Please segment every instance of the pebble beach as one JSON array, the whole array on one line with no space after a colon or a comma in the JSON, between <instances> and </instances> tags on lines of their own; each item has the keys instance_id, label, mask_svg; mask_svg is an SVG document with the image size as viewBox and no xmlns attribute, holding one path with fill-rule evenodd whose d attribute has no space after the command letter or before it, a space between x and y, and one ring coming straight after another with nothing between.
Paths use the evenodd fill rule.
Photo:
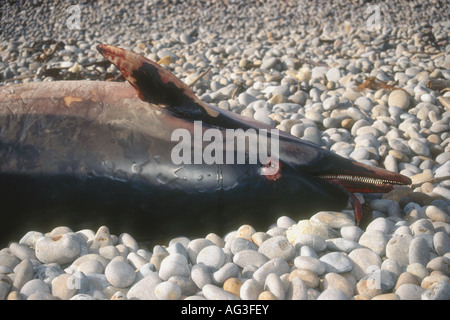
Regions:
<instances>
[{"instance_id":1,"label":"pebble beach","mask_svg":"<svg viewBox=\"0 0 450 320\"><path fill-rule=\"evenodd\" d=\"M298 220L295 213L274 217L269 228L260 231L248 223L224 234L208 233L196 239L182 234L166 242L148 246L140 243L129 233L116 234L106 226L81 230L68 226L29 231L9 240L8 246L0 250L0 300L376 300L450 300L450 17L450 4L446 1L291 1L157 1L81 1L68 4L63 1L0 1L0 90L13 84L67 80L95 80L124 81L115 67L105 62L96 49L97 44L104 43L131 50L161 64L185 82L203 101L268 124L347 158L402 174L412 179L412 185L398 188L386 194L356 194L367 210L369 223L357 227L351 205L341 212L321 211L304 220Z\"/></svg>"}]
</instances>

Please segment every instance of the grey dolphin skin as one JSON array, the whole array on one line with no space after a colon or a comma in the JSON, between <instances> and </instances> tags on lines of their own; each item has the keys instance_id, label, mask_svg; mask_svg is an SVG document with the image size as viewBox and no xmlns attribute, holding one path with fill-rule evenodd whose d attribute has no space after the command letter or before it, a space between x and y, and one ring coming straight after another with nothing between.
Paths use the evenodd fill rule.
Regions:
<instances>
[{"instance_id":1,"label":"grey dolphin skin","mask_svg":"<svg viewBox=\"0 0 450 320\"><path fill-rule=\"evenodd\" d=\"M0 242L5 243L16 239L31 229L44 232L63 224L76 230L107 225L115 235L127 231L139 241L163 241L175 236L203 236L208 232L224 233L245 223L257 227L267 227L277 216L288 215L295 219L304 219L321 210L342 210L351 202L354 206L356 222L362 218L362 206L352 192L388 192L396 185L408 185L412 181L404 176L349 160L283 132L267 139L278 139L278 154L266 163L234 162L212 163L189 161L179 163L173 159L173 151L180 147L180 141L172 138L176 129L193 134L189 144L193 160L199 151L195 140L195 130L203 134L212 129L226 136L230 129L254 130L271 132L274 128L234 113L225 111L200 101L184 83L161 66L133 52L107 45L98 45L99 52L119 69L129 83L93 81L66 81L15 85L0 88ZM233 160L243 157L248 160L251 155L249 143L243 148L236 147L233 139L231 154ZM201 140L200 153L212 143ZM230 144L222 150L229 156Z\"/></svg>"}]
</instances>

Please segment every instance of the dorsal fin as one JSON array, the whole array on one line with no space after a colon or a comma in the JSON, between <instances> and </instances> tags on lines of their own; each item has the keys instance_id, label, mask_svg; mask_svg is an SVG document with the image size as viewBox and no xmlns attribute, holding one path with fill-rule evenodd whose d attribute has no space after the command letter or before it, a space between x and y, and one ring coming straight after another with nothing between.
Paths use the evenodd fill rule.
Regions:
<instances>
[{"instance_id":1,"label":"dorsal fin","mask_svg":"<svg viewBox=\"0 0 450 320\"><path fill-rule=\"evenodd\" d=\"M99 44L97 49L105 58L113 63L120 71L125 78L136 90L141 100L167 108L176 115L182 118L194 120L202 120L206 117L218 117L218 112L199 100L189 87L169 71L156 63L136 53L117 47L103 44Z\"/></svg>"}]
</instances>

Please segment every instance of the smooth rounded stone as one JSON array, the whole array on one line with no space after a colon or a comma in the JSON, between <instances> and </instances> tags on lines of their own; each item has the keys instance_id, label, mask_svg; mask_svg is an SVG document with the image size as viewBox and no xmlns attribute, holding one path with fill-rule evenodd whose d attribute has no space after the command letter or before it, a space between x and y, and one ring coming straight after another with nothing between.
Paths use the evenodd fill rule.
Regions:
<instances>
[{"instance_id":1,"label":"smooth rounded stone","mask_svg":"<svg viewBox=\"0 0 450 320\"><path fill-rule=\"evenodd\" d=\"M224 290L233 294L238 297L240 297L240 291L242 286L242 282L240 279L236 278L229 278L224 282L223 287Z\"/></svg>"},{"instance_id":2,"label":"smooth rounded stone","mask_svg":"<svg viewBox=\"0 0 450 320\"><path fill-rule=\"evenodd\" d=\"M298 236L295 243L296 247L298 245L303 246L307 246L311 248L316 252L320 252L325 250L327 248L327 244L325 240L321 237L317 235L313 234L304 234L299 236Z\"/></svg>"},{"instance_id":3,"label":"smooth rounded stone","mask_svg":"<svg viewBox=\"0 0 450 320\"><path fill-rule=\"evenodd\" d=\"M316 79L321 78L326 75L327 71L328 73L328 68L323 66L317 66L311 69L311 79Z\"/></svg>"},{"instance_id":4,"label":"smooth rounded stone","mask_svg":"<svg viewBox=\"0 0 450 320\"><path fill-rule=\"evenodd\" d=\"M445 254L450 252L450 239L449 235L445 232L444 231L440 231L435 233L433 239L433 243L436 253L441 256L444 256Z\"/></svg>"},{"instance_id":5,"label":"smooth rounded stone","mask_svg":"<svg viewBox=\"0 0 450 320\"><path fill-rule=\"evenodd\" d=\"M78 271L85 273L83 274L94 273L103 273L105 269L105 268L101 262L93 259L94 260L87 260L79 264L78 269Z\"/></svg>"},{"instance_id":6,"label":"smooth rounded stone","mask_svg":"<svg viewBox=\"0 0 450 320\"><path fill-rule=\"evenodd\" d=\"M34 248L36 242L39 238L44 237L44 234L40 232L36 231L29 231L20 239L19 244L25 245L26 246L30 248Z\"/></svg>"},{"instance_id":7,"label":"smooth rounded stone","mask_svg":"<svg viewBox=\"0 0 450 320\"><path fill-rule=\"evenodd\" d=\"M302 279L298 277L294 277L289 283L288 288L286 294L286 298L289 300L308 300L308 288Z\"/></svg>"},{"instance_id":8,"label":"smooth rounded stone","mask_svg":"<svg viewBox=\"0 0 450 320\"><path fill-rule=\"evenodd\" d=\"M11 278L6 275L4 275L0 274L0 300L5 300L9 293L11 288L12 282L13 282Z\"/></svg>"},{"instance_id":9,"label":"smooth rounded stone","mask_svg":"<svg viewBox=\"0 0 450 320\"><path fill-rule=\"evenodd\" d=\"M224 265L218 270L212 273L212 277L213 283L221 285L228 279L233 277L237 277L239 274L239 267L235 264L233 262L229 262Z\"/></svg>"},{"instance_id":10,"label":"smooth rounded stone","mask_svg":"<svg viewBox=\"0 0 450 320\"><path fill-rule=\"evenodd\" d=\"M283 283L279 276L274 273L271 273L266 277L264 289L269 291L275 296L277 300L284 300L286 293L286 291Z\"/></svg>"},{"instance_id":11,"label":"smooth rounded stone","mask_svg":"<svg viewBox=\"0 0 450 320\"><path fill-rule=\"evenodd\" d=\"M263 285L268 274L272 273L276 273L279 276L289 272L289 266L287 262L283 259L279 258L275 258L270 260L253 273L253 279L257 281L259 283Z\"/></svg>"},{"instance_id":12,"label":"smooth rounded stone","mask_svg":"<svg viewBox=\"0 0 450 320\"><path fill-rule=\"evenodd\" d=\"M389 234L393 230L394 226L392 222L389 220L385 218L381 217L379 217L370 222L368 226L366 227L366 231L379 231L385 234ZM382 209L378 206L376 210L381 211L380 209Z\"/></svg>"},{"instance_id":13,"label":"smooth rounded stone","mask_svg":"<svg viewBox=\"0 0 450 320\"><path fill-rule=\"evenodd\" d=\"M208 246L202 249L199 253L197 257L197 264L202 263L207 266L209 266L214 269L217 270L224 265L226 256L225 255L224 251L219 247L215 245L211 245L213 246Z\"/></svg>"},{"instance_id":14,"label":"smooth rounded stone","mask_svg":"<svg viewBox=\"0 0 450 320\"><path fill-rule=\"evenodd\" d=\"M248 225L241 225L237 230L235 235L235 239L232 240L236 240L238 238L242 238L249 241L252 241L252 237L256 232L256 231L252 226Z\"/></svg>"},{"instance_id":15,"label":"smooth rounded stone","mask_svg":"<svg viewBox=\"0 0 450 320\"><path fill-rule=\"evenodd\" d=\"M352 251L357 248L361 248L361 245L354 241L342 238L336 238L332 239L327 239L326 241L328 250L341 251L348 253Z\"/></svg>"},{"instance_id":16,"label":"smooth rounded stone","mask_svg":"<svg viewBox=\"0 0 450 320\"><path fill-rule=\"evenodd\" d=\"M253 279L246 279L240 288L240 293L239 295L242 300L257 300L259 295L260 295L263 290L263 285Z\"/></svg>"},{"instance_id":17,"label":"smooth rounded stone","mask_svg":"<svg viewBox=\"0 0 450 320\"><path fill-rule=\"evenodd\" d=\"M251 250L256 251L258 250L258 246L254 243L253 242L242 237L237 237L232 240L230 248L231 251L234 255L241 251L246 250Z\"/></svg>"},{"instance_id":18,"label":"smooth rounded stone","mask_svg":"<svg viewBox=\"0 0 450 320\"><path fill-rule=\"evenodd\" d=\"M318 276L313 272L309 270L305 269L299 269L297 268L290 272L288 278L289 281L297 277L301 279L305 284L308 288L315 288L319 285L320 281Z\"/></svg>"},{"instance_id":19,"label":"smooth rounded stone","mask_svg":"<svg viewBox=\"0 0 450 320\"><path fill-rule=\"evenodd\" d=\"M212 271L210 267L206 266L203 264L197 264L192 267L192 268L190 276L198 288L202 289L204 285L213 283L212 282Z\"/></svg>"},{"instance_id":20,"label":"smooth rounded stone","mask_svg":"<svg viewBox=\"0 0 450 320\"><path fill-rule=\"evenodd\" d=\"M64 300L68 300L74 296L77 293L78 289L74 284L73 286L73 280L72 282L73 275L67 274L62 274L51 281L51 294L55 297Z\"/></svg>"},{"instance_id":21,"label":"smooth rounded stone","mask_svg":"<svg viewBox=\"0 0 450 320\"><path fill-rule=\"evenodd\" d=\"M131 235L127 233L124 233L119 236L119 243L124 245L128 248L129 252L136 252L139 248L139 246L137 242Z\"/></svg>"},{"instance_id":22,"label":"smooth rounded stone","mask_svg":"<svg viewBox=\"0 0 450 320\"><path fill-rule=\"evenodd\" d=\"M373 106L373 103L371 99L367 97L358 97L354 102L355 105L366 112L370 112Z\"/></svg>"},{"instance_id":23,"label":"smooth rounded stone","mask_svg":"<svg viewBox=\"0 0 450 320\"><path fill-rule=\"evenodd\" d=\"M249 265L255 265L256 267L260 267L264 264L270 260L265 255L257 251L253 250L243 250L236 253L233 257L233 262L237 265L242 268L244 268Z\"/></svg>"},{"instance_id":24,"label":"smooth rounded stone","mask_svg":"<svg viewBox=\"0 0 450 320\"><path fill-rule=\"evenodd\" d=\"M429 219L419 219L410 225L410 229L411 231L414 236L422 234L434 234L434 229L433 225Z\"/></svg>"},{"instance_id":25,"label":"smooth rounded stone","mask_svg":"<svg viewBox=\"0 0 450 320\"><path fill-rule=\"evenodd\" d=\"M358 248L349 253L348 257L353 263L353 268L351 271L352 273L358 281L363 278L375 268L380 267L382 262L380 256L371 250L367 248Z\"/></svg>"},{"instance_id":26,"label":"smooth rounded stone","mask_svg":"<svg viewBox=\"0 0 450 320\"><path fill-rule=\"evenodd\" d=\"M222 248L225 246L225 242L223 238L214 233L210 233L204 238L210 241L217 246ZM187 253L187 249L186 250L186 255ZM186 247L187 248L187 244ZM187 256L188 258L188 255Z\"/></svg>"},{"instance_id":27,"label":"smooth rounded stone","mask_svg":"<svg viewBox=\"0 0 450 320\"><path fill-rule=\"evenodd\" d=\"M163 280L167 280L173 276L182 276L186 277L189 276L190 272L187 261L186 257L180 254L175 253L168 256L162 261L159 270L159 277ZM222 263L225 259L224 257Z\"/></svg>"},{"instance_id":28,"label":"smooth rounded stone","mask_svg":"<svg viewBox=\"0 0 450 320\"><path fill-rule=\"evenodd\" d=\"M319 276L323 274L326 269L326 263L316 258L307 256L299 256L294 259L294 265L299 269L304 269L309 270L313 272L317 275Z\"/></svg>"},{"instance_id":29,"label":"smooth rounded stone","mask_svg":"<svg viewBox=\"0 0 450 320\"><path fill-rule=\"evenodd\" d=\"M349 299L346 294L342 290L336 289L325 289L317 298L317 300L349 300Z\"/></svg>"},{"instance_id":30,"label":"smooth rounded stone","mask_svg":"<svg viewBox=\"0 0 450 320\"><path fill-rule=\"evenodd\" d=\"M341 73L339 68L330 68L326 73L326 77L329 82L334 82L338 83L341 78Z\"/></svg>"},{"instance_id":31,"label":"smooth rounded stone","mask_svg":"<svg viewBox=\"0 0 450 320\"><path fill-rule=\"evenodd\" d=\"M197 256L202 249L208 246L214 245L214 243L209 240L201 238L197 239L195 239L190 242L187 249L189 257L189 259L194 265L197 261Z\"/></svg>"},{"instance_id":32,"label":"smooth rounded stone","mask_svg":"<svg viewBox=\"0 0 450 320\"><path fill-rule=\"evenodd\" d=\"M429 272L427 271L425 266L419 263L411 263L413 264L409 264L406 268L406 272L407 272L415 276L417 279L419 283L427 276L429 275Z\"/></svg>"},{"instance_id":33,"label":"smooth rounded stone","mask_svg":"<svg viewBox=\"0 0 450 320\"><path fill-rule=\"evenodd\" d=\"M103 247L104 246L114 245L114 243L108 227L104 226L101 226L97 231L93 239L87 243L89 247L90 252L98 252L99 248Z\"/></svg>"},{"instance_id":34,"label":"smooth rounded stone","mask_svg":"<svg viewBox=\"0 0 450 320\"><path fill-rule=\"evenodd\" d=\"M245 106L246 106L255 101L257 101L257 98L256 98L250 94L245 92L244 92L240 94L238 98L239 103Z\"/></svg>"},{"instance_id":35,"label":"smooth rounded stone","mask_svg":"<svg viewBox=\"0 0 450 320\"><path fill-rule=\"evenodd\" d=\"M182 293L181 289L177 284L170 281L166 281L159 283L155 288L155 295L158 300L180 300Z\"/></svg>"},{"instance_id":36,"label":"smooth rounded stone","mask_svg":"<svg viewBox=\"0 0 450 320\"><path fill-rule=\"evenodd\" d=\"M339 229L345 226L351 226L355 224L354 221L345 214L340 212L334 212L322 211L313 215L309 220L313 223L320 224L329 228L332 228Z\"/></svg>"},{"instance_id":37,"label":"smooth rounded stone","mask_svg":"<svg viewBox=\"0 0 450 320\"><path fill-rule=\"evenodd\" d=\"M57 235L52 237L48 236L40 238L36 243L35 252L37 259L43 263L57 263L61 265L63 264L70 263L80 254L81 247L79 238L73 233L64 233L66 234Z\"/></svg>"},{"instance_id":38,"label":"smooth rounded stone","mask_svg":"<svg viewBox=\"0 0 450 320\"><path fill-rule=\"evenodd\" d=\"M105 271L105 276L109 283L116 287L120 288L124 288L129 286L135 281L136 275L134 268L129 264L125 258L120 256L115 258L106 266Z\"/></svg>"},{"instance_id":39,"label":"smooth rounded stone","mask_svg":"<svg viewBox=\"0 0 450 320\"><path fill-rule=\"evenodd\" d=\"M323 101L323 106L324 110L328 111L331 110L335 109L338 106L339 102L339 98L336 96L331 96Z\"/></svg>"},{"instance_id":40,"label":"smooth rounded stone","mask_svg":"<svg viewBox=\"0 0 450 320\"><path fill-rule=\"evenodd\" d=\"M229 292L228 292L221 288L211 284L207 284L202 288L202 292L205 298L209 300L237 300L240 299L233 294Z\"/></svg>"},{"instance_id":41,"label":"smooth rounded stone","mask_svg":"<svg viewBox=\"0 0 450 320\"><path fill-rule=\"evenodd\" d=\"M322 256L319 260L323 262L325 265L325 269L327 273L332 272L337 273L341 273L350 272L353 268L353 264L351 260L343 253L339 252L331 252Z\"/></svg>"},{"instance_id":42,"label":"smooth rounded stone","mask_svg":"<svg viewBox=\"0 0 450 320\"><path fill-rule=\"evenodd\" d=\"M430 154L430 150L426 143L416 139L412 139L408 140L408 145L412 151L418 155L429 156Z\"/></svg>"},{"instance_id":43,"label":"smooth rounded stone","mask_svg":"<svg viewBox=\"0 0 450 320\"><path fill-rule=\"evenodd\" d=\"M356 242L359 241L360 236L365 232L360 228L360 227L352 225L353 226L345 226L340 229L341 236L345 239Z\"/></svg>"},{"instance_id":44,"label":"smooth rounded stone","mask_svg":"<svg viewBox=\"0 0 450 320\"><path fill-rule=\"evenodd\" d=\"M392 259L393 259L399 263L399 265L404 267L409 264L409 252L410 244L413 238L411 235L406 234L404 235L394 235L388 242L386 246L386 257Z\"/></svg>"},{"instance_id":45,"label":"smooth rounded stone","mask_svg":"<svg viewBox=\"0 0 450 320\"><path fill-rule=\"evenodd\" d=\"M450 282L450 278L440 271L432 271L429 276L425 277L422 281L420 285L421 285L421 287L427 290L433 287L437 282L444 281Z\"/></svg>"},{"instance_id":46,"label":"smooth rounded stone","mask_svg":"<svg viewBox=\"0 0 450 320\"><path fill-rule=\"evenodd\" d=\"M382 264L381 266L381 270L385 270L392 273L394 276L394 277L398 278L402 271L402 269L396 261L392 259L385 259Z\"/></svg>"},{"instance_id":47,"label":"smooth rounded stone","mask_svg":"<svg viewBox=\"0 0 450 320\"><path fill-rule=\"evenodd\" d=\"M434 284L431 288L427 290L422 293L421 298L423 300L450 300L450 282L448 281L439 281Z\"/></svg>"},{"instance_id":48,"label":"smooth rounded stone","mask_svg":"<svg viewBox=\"0 0 450 320\"><path fill-rule=\"evenodd\" d=\"M160 279L156 273L152 273L137 282L128 290L127 297L128 300L156 300L157 298L155 293L155 289L158 284L162 282L161 277Z\"/></svg>"},{"instance_id":49,"label":"smooth rounded stone","mask_svg":"<svg viewBox=\"0 0 450 320\"><path fill-rule=\"evenodd\" d=\"M422 237L415 237L410 241L408 257L409 255L409 264L419 263L420 264L424 266L429 262L430 258L430 248L427 241Z\"/></svg>"},{"instance_id":50,"label":"smooth rounded stone","mask_svg":"<svg viewBox=\"0 0 450 320\"><path fill-rule=\"evenodd\" d=\"M94 260L95 260L101 263L104 269L108 265L109 261L105 258L99 255L100 254L90 253L92 254L87 254L80 257L73 262L72 265L73 266L79 267L79 266L87 261Z\"/></svg>"},{"instance_id":51,"label":"smooth rounded stone","mask_svg":"<svg viewBox=\"0 0 450 320\"><path fill-rule=\"evenodd\" d=\"M450 258L438 256L429 261L429 262L426 266L427 270L430 272L435 271L440 271L445 274L445 275L450 276Z\"/></svg>"},{"instance_id":52,"label":"smooth rounded stone","mask_svg":"<svg viewBox=\"0 0 450 320\"><path fill-rule=\"evenodd\" d=\"M30 295L31 295L38 292L49 294L51 294L51 292L49 284L48 284L42 280L38 279L33 279L24 284L20 291L20 294L24 296L26 300Z\"/></svg>"},{"instance_id":53,"label":"smooth rounded stone","mask_svg":"<svg viewBox=\"0 0 450 320\"><path fill-rule=\"evenodd\" d=\"M450 216L440 208L436 206L432 205L431 205L427 207L425 211L426 216L433 221L437 221L444 222L450 224Z\"/></svg>"},{"instance_id":54,"label":"smooth rounded stone","mask_svg":"<svg viewBox=\"0 0 450 320\"><path fill-rule=\"evenodd\" d=\"M355 288L354 284L345 277L339 274L335 273L327 273L323 278L321 284L321 288L323 291L329 289L335 289L343 291L346 295L349 298L353 297L355 289Z\"/></svg>"},{"instance_id":55,"label":"smooth rounded stone","mask_svg":"<svg viewBox=\"0 0 450 320\"><path fill-rule=\"evenodd\" d=\"M99 250L99 254L106 259L111 260L117 256L121 255L120 254L119 251L115 246L111 245L107 246L105 246L100 248Z\"/></svg>"},{"instance_id":56,"label":"smooth rounded stone","mask_svg":"<svg viewBox=\"0 0 450 320\"><path fill-rule=\"evenodd\" d=\"M297 224L296 223L293 219L287 216L282 216L278 218L276 223L278 227L281 227L287 229L293 225Z\"/></svg>"},{"instance_id":57,"label":"smooth rounded stone","mask_svg":"<svg viewBox=\"0 0 450 320\"><path fill-rule=\"evenodd\" d=\"M422 294L425 290L416 284L406 283L396 289L395 292L400 298L400 300L421 300L421 296Z\"/></svg>"},{"instance_id":58,"label":"smooth rounded stone","mask_svg":"<svg viewBox=\"0 0 450 320\"><path fill-rule=\"evenodd\" d=\"M275 236L268 239L262 243L259 247L258 251L266 256L269 260L276 257L285 259L287 261L291 260L294 256L296 252L294 246L283 236Z\"/></svg>"},{"instance_id":59,"label":"smooth rounded stone","mask_svg":"<svg viewBox=\"0 0 450 320\"><path fill-rule=\"evenodd\" d=\"M87 294L81 293L83 294L77 294L68 300L97 300L94 297L88 294Z\"/></svg>"},{"instance_id":60,"label":"smooth rounded stone","mask_svg":"<svg viewBox=\"0 0 450 320\"><path fill-rule=\"evenodd\" d=\"M140 269L141 267L149 262L150 261L143 258L143 257L139 255L134 251L128 254L126 259L131 265L134 269ZM187 258L187 253L184 249L185 255Z\"/></svg>"},{"instance_id":61,"label":"smooth rounded stone","mask_svg":"<svg viewBox=\"0 0 450 320\"><path fill-rule=\"evenodd\" d=\"M408 93L406 91L402 90L394 90L389 94L388 101L388 106L391 107L397 107L403 110L407 110L409 106L410 102L410 97Z\"/></svg>"},{"instance_id":62,"label":"smooth rounded stone","mask_svg":"<svg viewBox=\"0 0 450 320\"><path fill-rule=\"evenodd\" d=\"M302 256L306 256L316 258L318 259L319 257L315 250L308 246L304 245L302 247L301 245L299 252L301 257Z\"/></svg>"},{"instance_id":63,"label":"smooth rounded stone","mask_svg":"<svg viewBox=\"0 0 450 320\"><path fill-rule=\"evenodd\" d=\"M12 286L13 289L18 291L22 288L24 284L33 279L34 274L33 265L31 261L27 259L20 262L14 269L15 276L14 279Z\"/></svg>"},{"instance_id":64,"label":"smooth rounded stone","mask_svg":"<svg viewBox=\"0 0 450 320\"><path fill-rule=\"evenodd\" d=\"M388 241L388 236L387 238L386 234L381 231L377 230L370 230L362 234L360 238L358 243L362 246L367 247L380 256L384 256L385 255L386 245Z\"/></svg>"}]
</instances>

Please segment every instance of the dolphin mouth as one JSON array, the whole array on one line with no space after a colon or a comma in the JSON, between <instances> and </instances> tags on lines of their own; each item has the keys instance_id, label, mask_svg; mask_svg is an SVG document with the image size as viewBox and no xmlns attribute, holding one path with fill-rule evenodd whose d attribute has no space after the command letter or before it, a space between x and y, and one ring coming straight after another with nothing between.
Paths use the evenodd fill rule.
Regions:
<instances>
[{"instance_id":1,"label":"dolphin mouth","mask_svg":"<svg viewBox=\"0 0 450 320\"><path fill-rule=\"evenodd\" d=\"M378 177L359 176L355 175L339 174L327 174L321 175L319 177L333 183L338 184L342 186L346 189L351 192L372 193L384 193L393 190L395 186L405 185L410 184L410 180L401 181L397 180L386 179Z\"/></svg>"}]
</instances>

